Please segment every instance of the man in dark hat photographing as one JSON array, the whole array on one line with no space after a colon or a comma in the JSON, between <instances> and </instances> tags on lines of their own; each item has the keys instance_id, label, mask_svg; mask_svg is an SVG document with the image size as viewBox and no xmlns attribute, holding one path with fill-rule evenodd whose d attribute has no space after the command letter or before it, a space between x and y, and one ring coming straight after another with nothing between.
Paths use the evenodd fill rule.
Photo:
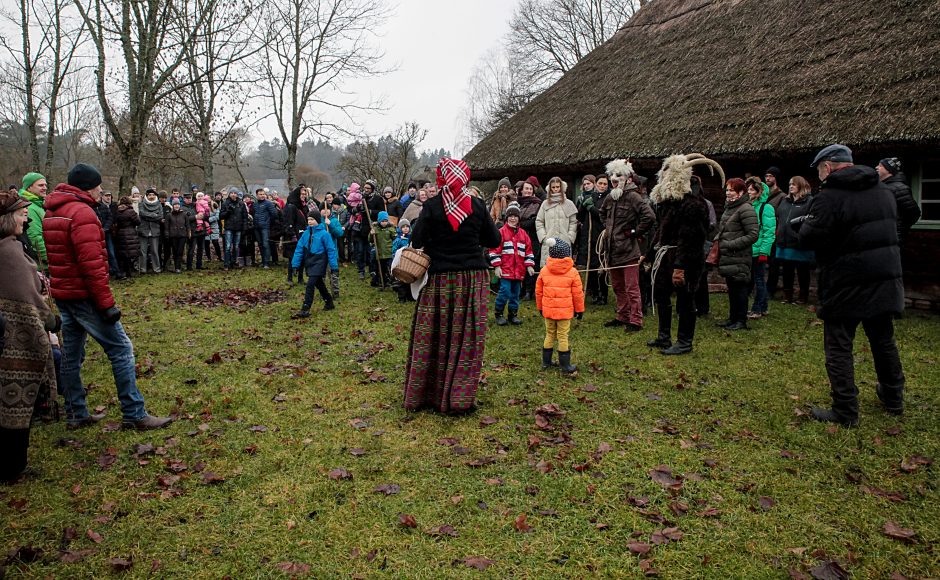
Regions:
<instances>
[{"instance_id":1,"label":"man in dark hat photographing","mask_svg":"<svg viewBox=\"0 0 940 580\"><path fill-rule=\"evenodd\" d=\"M804 247L815 251L819 269L819 304L816 315L823 321L826 365L831 387L832 408L812 408L812 416L820 421L837 423L847 427L857 426L859 421L858 389L855 382L853 349L856 330L860 324L868 337L877 377L876 393L886 411L898 415L903 414L903 392L905 380L894 336L893 320L903 313L903 282L897 232L897 209L893 194L881 183L875 168L854 164L851 149L835 143L821 150L810 165L817 169L821 187L804 219L800 218L799 240Z\"/></svg>"}]
</instances>

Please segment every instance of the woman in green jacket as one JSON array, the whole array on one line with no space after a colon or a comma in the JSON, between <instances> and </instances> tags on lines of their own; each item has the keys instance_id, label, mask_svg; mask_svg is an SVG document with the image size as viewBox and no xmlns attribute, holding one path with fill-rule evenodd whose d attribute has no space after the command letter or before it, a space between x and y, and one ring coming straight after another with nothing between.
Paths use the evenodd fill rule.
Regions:
<instances>
[{"instance_id":1,"label":"woman in green jacket","mask_svg":"<svg viewBox=\"0 0 940 580\"><path fill-rule=\"evenodd\" d=\"M759 237L752 247L752 287L755 293L751 310L747 315L749 319L757 319L768 314L769 293L766 282L767 267L771 250L774 243L776 231L776 218L774 206L768 203L769 193L769 187L756 176L749 178L746 182L746 193L757 216L759 227Z\"/></svg>"}]
</instances>

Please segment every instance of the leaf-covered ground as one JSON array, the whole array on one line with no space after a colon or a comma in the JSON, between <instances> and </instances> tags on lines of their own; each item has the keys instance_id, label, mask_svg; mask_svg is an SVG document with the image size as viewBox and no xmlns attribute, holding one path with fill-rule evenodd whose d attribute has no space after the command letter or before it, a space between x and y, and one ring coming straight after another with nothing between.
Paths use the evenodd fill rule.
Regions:
<instances>
[{"instance_id":1,"label":"leaf-covered ground","mask_svg":"<svg viewBox=\"0 0 940 580\"><path fill-rule=\"evenodd\" d=\"M613 309L593 307L572 334L576 378L540 371L542 326L530 303L523 303L524 326L491 329L477 413L459 418L402 411L401 385L413 304L400 306L394 294L375 292L344 268L342 300L331 314L318 302L310 319L292 322L303 288L286 289L283 270L148 276L114 287L140 363L140 386L152 413L179 416L168 430L145 433L116 431L120 413L107 360L97 345L90 346L84 373L91 406L107 410L107 423L70 433L63 423L34 427L29 459L39 472L14 486L0 488L0 543L8 577L95 577L119 572L136 577L572 577L603 576L841 578L935 577L940 575L940 507L936 460L940 458L940 328L937 318L914 312L896 325L908 385L906 416L895 418L879 409L870 354L862 339L857 345L857 377L861 390L861 428L848 430L806 421L806 404L828 402L820 323L803 307L776 304L749 332L727 333L703 319L692 356L666 358L644 346L655 326L635 336L601 326ZM724 296L713 296L713 317L725 313Z\"/></svg>"}]
</instances>

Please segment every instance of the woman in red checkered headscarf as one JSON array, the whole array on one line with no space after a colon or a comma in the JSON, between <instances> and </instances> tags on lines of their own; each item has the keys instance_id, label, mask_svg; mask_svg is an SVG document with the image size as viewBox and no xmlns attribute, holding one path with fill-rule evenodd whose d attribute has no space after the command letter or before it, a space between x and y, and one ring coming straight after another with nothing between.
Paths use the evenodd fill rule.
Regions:
<instances>
[{"instance_id":1,"label":"woman in red checkered headscarf","mask_svg":"<svg viewBox=\"0 0 940 580\"><path fill-rule=\"evenodd\" d=\"M444 413L471 412L475 407L475 394L480 378L485 343L489 272L483 249L499 246L501 237L482 199L469 195L470 168L462 161L442 157L437 167L437 183L441 193L426 201L411 236L411 245L424 250L431 259L427 282L418 297L413 323L406 370L404 404L407 410L431 409Z\"/></svg>"}]
</instances>

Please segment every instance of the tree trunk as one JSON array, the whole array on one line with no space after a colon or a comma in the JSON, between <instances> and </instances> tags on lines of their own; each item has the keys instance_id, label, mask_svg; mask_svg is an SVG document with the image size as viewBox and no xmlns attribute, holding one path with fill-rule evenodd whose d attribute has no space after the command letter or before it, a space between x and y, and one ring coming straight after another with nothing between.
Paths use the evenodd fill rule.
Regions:
<instances>
[{"instance_id":1,"label":"tree trunk","mask_svg":"<svg viewBox=\"0 0 940 580\"><path fill-rule=\"evenodd\" d=\"M287 177L288 191L292 190L296 185L296 168L297 144L295 139L294 143L290 143L286 145L287 154L284 167L287 173Z\"/></svg>"}]
</instances>

